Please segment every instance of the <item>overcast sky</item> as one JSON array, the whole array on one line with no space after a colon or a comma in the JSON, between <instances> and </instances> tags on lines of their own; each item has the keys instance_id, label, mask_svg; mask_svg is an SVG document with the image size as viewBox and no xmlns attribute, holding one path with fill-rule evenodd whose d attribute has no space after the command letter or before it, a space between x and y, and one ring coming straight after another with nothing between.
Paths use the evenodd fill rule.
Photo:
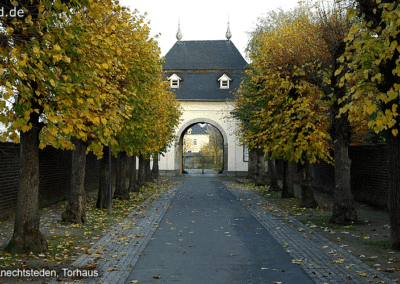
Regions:
<instances>
[{"instance_id":1,"label":"overcast sky","mask_svg":"<svg viewBox=\"0 0 400 284\"><path fill-rule=\"evenodd\" d=\"M268 11L280 7L286 10L292 8L297 4L298 0L282 0L278 1L264 0L243 0L239 1L235 0L228 1L214 0L189 1L175 0L171 1L165 0L148 0L144 1L132 0L120 0L121 5L128 6L133 10L136 8L141 14L147 13L147 19L151 21L152 36L161 32L158 42L163 56L166 54L176 41L176 36L178 25L178 19L180 16L181 29L183 36L182 40L223 40L227 29L228 15L230 20L230 27L232 35L231 40L242 54L245 57L245 49L247 41L247 31L251 31L255 25L256 19Z\"/></svg>"}]
</instances>

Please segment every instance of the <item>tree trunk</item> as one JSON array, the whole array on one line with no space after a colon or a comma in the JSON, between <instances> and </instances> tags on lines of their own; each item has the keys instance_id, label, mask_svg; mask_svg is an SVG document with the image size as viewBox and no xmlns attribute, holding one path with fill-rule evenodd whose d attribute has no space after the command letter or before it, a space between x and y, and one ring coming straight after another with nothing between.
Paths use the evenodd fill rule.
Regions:
<instances>
[{"instance_id":1,"label":"tree trunk","mask_svg":"<svg viewBox=\"0 0 400 284\"><path fill-rule=\"evenodd\" d=\"M159 167L158 160L159 154L155 154L154 156L153 154L153 160L152 175L153 179L158 179L159 177Z\"/></svg>"},{"instance_id":2,"label":"tree trunk","mask_svg":"<svg viewBox=\"0 0 400 284\"><path fill-rule=\"evenodd\" d=\"M117 163L117 158L116 158L113 156L111 156L111 163L112 167L111 171L112 170L111 174L112 182L112 191L114 192L116 188L116 178L117 174L116 176L117 169L116 171Z\"/></svg>"},{"instance_id":3,"label":"tree trunk","mask_svg":"<svg viewBox=\"0 0 400 284\"><path fill-rule=\"evenodd\" d=\"M40 218L38 207L39 179L39 134L41 130L41 126L38 122L38 114L32 113L30 121L33 125L32 129L26 132L20 132L20 162L17 204L14 229L13 235L5 250L11 252L45 252L48 248L48 243L45 237L39 230Z\"/></svg>"},{"instance_id":4,"label":"tree trunk","mask_svg":"<svg viewBox=\"0 0 400 284\"><path fill-rule=\"evenodd\" d=\"M270 188L273 190L279 191L280 189L278 185L278 178L277 173L275 160L268 160L268 169L270 184Z\"/></svg>"},{"instance_id":5,"label":"tree trunk","mask_svg":"<svg viewBox=\"0 0 400 284\"><path fill-rule=\"evenodd\" d=\"M150 165L151 161L150 163L150 158L144 160L145 170L144 168L145 174L145 181L147 182L151 182L152 180L152 174Z\"/></svg>"},{"instance_id":6,"label":"tree trunk","mask_svg":"<svg viewBox=\"0 0 400 284\"><path fill-rule=\"evenodd\" d=\"M74 137L70 140L75 146L75 150L73 151L72 162L72 168L71 185L69 202L66 208L66 211L62 213L62 221L66 223L83 224L87 222L86 213L86 200L84 184L86 161L86 156L87 144L81 140Z\"/></svg>"},{"instance_id":7,"label":"tree trunk","mask_svg":"<svg viewBox=\"0 0 400 284\"><path fill-rule=\"evenodd\" d=\"M301 207L312 208L316 208L318 205L313 193L312 182L312 176L310 170L309 163L307 160L304 164L298 163L298 171L301 187Z\"/></svg>"},{"instance_id":8,"label":"tree trunk","mask_svg":"<svg viewBox=\"0 0 400 284\"><path fill-rule=\"evenodd\" d=\"M117 157L116 174L116 186L113 199L117 199L116 198L123 200L129 200L130 198L128 189L126 183L126 169L127 157L126 152L119 152Z\"/></svg>"},{"instance_id":9,"label":"tree trunk","mask_svg":"<svg viewBox=\"0 0 400 284\"><path fill-rule=\"evenodd\" d=\"M139 190L137 178L136 167L136 156L128 157L130 158L131 168L130 166L129 179L130 179L129 184L129 192L138 192Z\"/></svg>"},{"instance_id":10,"label":"tree trunk","mask_svg":"<svg viewBox=\"0 0 400 284\"><path fill-rule=\"evenodd\" d=\"M294 170L293 163L289 161L284 161L283 176L283 184L281 198L294 198L295 196L294 191L293 176Z\"/></svg>"},{"instance_id":11,"label":"tree trunk","mask_svg":"<svg viewBox=\"0 0 400 284\"><path fill-rule=\"evenodd\" d=\"M140 154L139 157L139 161L138 178L138 183L139 187L143 186L145 183L145 171L144 158L142 154Z\"/></svg>"},{"instance_id":12,"label":"tree trunk","mask_svg":"<svg viewBox=\"0 0 400 284\"><path fill-rule=\"evenodd\" d=\"M344 113L338 118L336 117L339 113L342 104L339 105L336 100L331 107L332 124L330 130L334 143L335 178L334 204L332 211L332 215L330 219L330 223L339 224L350 224L357 223L357 212L354 205L354 201L351 189L351 178L350 171L351 161L348 154L348 147L350 144L352 132L351 126L348 120L348 113ZM342 98L346 95L345 88L334 87L334 93L337 98ZM334 81L339 80L337 77L333 77Z\"/></svg>"},{"instance_id":13,"label":"tree trunk","mask_svg":"<svg viewBox=\"0 0 400 284\"><path fill-rule=\"evenodd\" d=\"M109 149L108 147L104 147L104 153L102 158L100 161L100 176L99 187L98 196L96 204L97 209L98 208L102 208L107 209L109 204L110 197L109 192L110 181L109 176L110 171L109 164L109 157L108 153Z\"/></svg>"},{"instance_id":14,"label":"tree trunk","mask_svg":"<svg viewBox=\"0 0 400 284\"><path fill-rule=\"evenodd\" d=\"M125 186L128 190L128 194L129 193L130 181L130 175L132 163L131 162L131 158L130 156L126 156L125 159L125 170L124 172Z\"/></svg>"},{"instance_id":15,"label":"tree trunk","mask_svg":"<svg viewBox=\"0 0 400 284\"><path fill-rule=\"evenodd\" d=\"M247 179L253 179L253 175L255 174L256 168L257 158L256 153L256 149L251 149L253 150L249 150L249 154L248 169Z\"/></svg>"},{"instance_id":16,"label":"tree trunk","mask_svg":"<svg viewBox=\"0 0 400 284\"><path fill-rule=\"evenodd\" d=\"M392 247L391 249L400 250L400 189L400 135L395 136L388 132L387 139L387 144L389 156L389 195L390 217L390 228L391 232L390 236Z\"/></svg>"},{"instance_id":17,"label":"tree trunk","mask_svg":"<svg viewBox=\"0 0 400 284\"><path fill-rule=\"evenodd\" d=\"M335 171L335 180L334 203L332 210L332 215L330 219L330 223L339 224L350 224L357 223L357 212L354 205L354 201L353 196L351 190L351 180L350 171L351 161L348 154L348 146L342 137L337 137L337 134L335 138L334 149ZM341 117L341 119L345 117Z\"/></svg>"},{"instance_id":18,"label":"tree trunk","mask_svg":"<svg viewBox=\"0 0 400 284\"><path fill-rule=\"evenodd\" d=\"M257 148L256 151L256 166L255 173L253 176L253 181L256 186L262 186L266 185L266 174L265 163L264 152L262 148Z\"/></svg>"}]
</instances>

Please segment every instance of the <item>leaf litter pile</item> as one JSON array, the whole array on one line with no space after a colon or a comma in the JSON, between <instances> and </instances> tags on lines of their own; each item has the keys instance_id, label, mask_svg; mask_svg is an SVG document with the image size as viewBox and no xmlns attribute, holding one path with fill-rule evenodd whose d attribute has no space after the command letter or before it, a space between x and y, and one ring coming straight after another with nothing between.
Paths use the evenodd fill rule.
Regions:
<instances>
[{"instance_id":1,"label":"leaf litter pile","mask_svg":"<svg viewBox=\"0 0 400 284\"><path fill-rule=\"evenodd\" d=\"M140 207L142 203L153 195L156 197L164 191L169 189L175 184L164 179L159 179L146 185L140 189L140 192L134 192L130 193L130 200L123 200L113 199L113 215L108 215L108 209L96 209L97 191L86 193L86 204L87 224L83 225L72 224L66 225L61 222L61 214L65 211L68 201L61 202L46 208L41 209L40 231L46 236L49 243L49 250L45 253L10 254L4 251L4 247L7 245L13 234L14 219L10 218L0 222L0 270L21 269L47 269L56 270L60 273L61 269L67 267L81 255L88 252L91 247L114 226L119 223L134 210L141 211ZM20 283L26 279L10 278L8 280L0 279L0 283Z\"/></svg>"},{"instance_id":2,"label":"leaf litter pile","mask_svg":"<svg viewBox=\"0 0 400 284\"><path fill-rule=\"evenodd\" d=\"M305 225L303 231L308 232L307 228L312 229L339 246L376 270L382 272L394 282L400 282L400 252L391 249L390 244L390 219L388 211L375 208L359 202L355 202L358 214L358 219L363 224L359 225L342 226L329 223L329 219L332 214L332 208L334 201L332 196L316 190L314 194L319 205L317 209L300 208L300 189L298 185L295 185L295 192L296 198L281 199L281 192L272 191L268 186L256 186L247 180L234 180L231 178L227 178L226 186L232 187L243 190L251 190L262 196L269 202L282 210L287 212L287 216L292 216ZM335 255L335 252L327 246L323 248L328 253ZM343 260L338 254L338 260L331 265L340 264ZM282 220L288 222L289 226L292 221L288 218L283 217ZM278 213L278 210L268 210L272 213ZM345 269L354 269L351 264ZM362 271L360 271L360 276L364 276Z\"/></svg>"}]
</instances>

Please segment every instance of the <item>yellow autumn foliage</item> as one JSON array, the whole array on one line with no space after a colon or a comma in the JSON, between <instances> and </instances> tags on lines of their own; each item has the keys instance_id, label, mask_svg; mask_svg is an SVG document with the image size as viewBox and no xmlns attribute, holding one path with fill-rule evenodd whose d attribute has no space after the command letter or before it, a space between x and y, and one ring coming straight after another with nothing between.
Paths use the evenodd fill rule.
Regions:
<instances>
[{"instance_id":1,"label":"yellow autumn foliage","mask_svg":"<svg viewBox=\"0 0 400 284\"><path fill-rule=\"evenodd\" d=\"M385 29L378 28L374 29L370 28L366 20L356 21L346 38L347 44L346 52L340 60L349 62L349 68L344 78L342 78L342 85L350 81L354 81L354 87L349 92L348 97L357 99L364 95L363 103L356 105L351 101L344 107L344 111L352 108L368 115L369 119L368 126L378 133L388 130L392 135L397 136L399 127L399 115L397 111L399 104L399 96L400 86L399 81L400 73L399 54L400 46L396 39L398 35L400 22L400 8L390 3L383 3L379 5L382 12L382 25L386 27ZM391 70L383 70L388 71L389 75L384 75L382 69L385 63L394 59L396 63L391 65ZM350 17L355 17L356 10L350 10Z\"/></svg>"},{"instance_id":2,"label":"yellow autumn foliage","mask_svg":"<svg viewBox=\"0 0 400 284\"><path fill-rule=\"evenodd\" d=\"M243 84L241 85L242 89L236 101L236 109L233 114L242 121L242 130L244 137L244 141L252 147L263 147L265 151L272 152L271 160L277 158L299 162L309 161L314 163L318 158L331 162L328 126L329 126L328 105L327 101L320 100L324 95L321 90L301 78L307 65L316 61L322 61L327 56L324 52L323 45L317 36L317 21L307 5L301 5L289 13L272 13L273 23L254 39L255 44L250 57L253 61Z\"/></svg>"},{"instance_id":3,"label":"yellow autumn foliage","mask_svg":"<svg viewBox=\"0 0 400 284\"><path fill-rule=\"evenodd\" d=\"M55 147L71 148L70 138L74 136L90 144L89 149L101 156L102 146L111 142L115 145L119 143L117 137L122 130L136 131L135 135L142 136L153 133L158 141L148 140L127 141L140 148L140 143L150 143L149 150L153 151L165 147L165 142L171 140L173 127L166 127L170 122L162 115L177 115L178 107L173 101L173 96L168 94L162 81L160 52L156 42L149 34L149 22L137 11L131 11L112 0L80 2L71 1L70 5L45 0L38 6L44 12L21 21L20 25L30 29L29 39L22 44L13 46L0 45L0 57L11 59L1 61L0 85L6 85L6 89L1 95L2 102L8 102L0 105L0 122L6 123L7 129L2 135L2 139L11 138L18 142L17 131L28 131L33 127L30 123L34 109L40 116L40 121L43 126L40 138L42 148L49 144ZM138 118L150 114L145 120L138 122ZM9 34L3 33L2 37L11 37L10 29ZM60 10L70 12L60 14ZM16 32L12 35L16 38Z\"/></svg>"}]
</instances>

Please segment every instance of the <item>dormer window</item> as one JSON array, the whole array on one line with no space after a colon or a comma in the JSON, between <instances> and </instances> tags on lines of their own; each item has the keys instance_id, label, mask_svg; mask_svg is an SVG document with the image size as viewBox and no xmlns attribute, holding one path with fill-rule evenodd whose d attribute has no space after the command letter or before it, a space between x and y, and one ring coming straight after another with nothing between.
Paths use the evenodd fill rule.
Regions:
<instances>
[{"instance_id":1,"label":"dormer window","mask_svg":"<svg viewBox=\"0 0 400 284\"><path fill-rule=\"evenodd\" d=\"M230 79L226 74L223 74L218 80L220 83L220 89L229 89L230 81L232 81L231 77Z\"/></svg>"},{"instance_id":2,"label":"dormer window","mask_svg":"<svg viewBox=\"0 0 400 284\"><path fill-rule=\"evenodd\" d=\"M168 79L170 82L170 87L173 88L179 88L181 78L175 74L171 75Z\"/></svg>"}]
</instances>

